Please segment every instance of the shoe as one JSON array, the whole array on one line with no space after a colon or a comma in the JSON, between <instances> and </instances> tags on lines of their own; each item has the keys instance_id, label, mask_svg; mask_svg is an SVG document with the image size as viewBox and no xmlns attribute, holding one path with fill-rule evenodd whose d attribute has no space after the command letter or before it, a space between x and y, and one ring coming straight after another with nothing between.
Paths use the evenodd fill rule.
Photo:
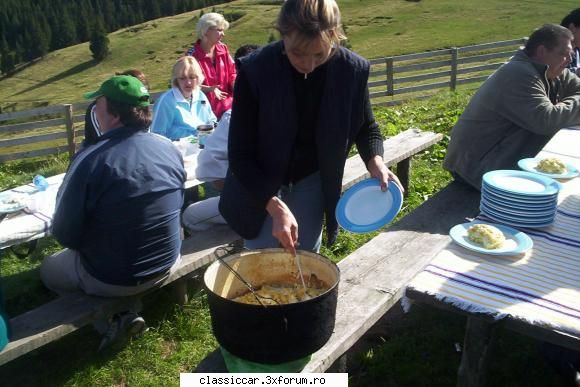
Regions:
<instances>
[{"instance_id":1,"label":"shoe","mask_svg":"<svg viewBox=\"0 0 580 387\"><path fill-rule=\"evenodd\" d=\"M127 313L121 317L121 325L126 333L130 338L136 337L142 335L146 331L146 327L145 320L140 316L134 313Z\"/></svg>"},{"instance_id":2,"label":"shoe","mask_svg":"<svg viewBox=\"0 0 580 387\"><path fill-rule=\"evenodd\" d=\"M146 330L145 320L140 316L132 312L124 312L126 313L117 314L112 317L109 323L107 330L103 336L99 346L98 351L102 351L104 349L109 347L114 343L128 340L128 339L142 335Z\"/></svg>"}]
</instances>

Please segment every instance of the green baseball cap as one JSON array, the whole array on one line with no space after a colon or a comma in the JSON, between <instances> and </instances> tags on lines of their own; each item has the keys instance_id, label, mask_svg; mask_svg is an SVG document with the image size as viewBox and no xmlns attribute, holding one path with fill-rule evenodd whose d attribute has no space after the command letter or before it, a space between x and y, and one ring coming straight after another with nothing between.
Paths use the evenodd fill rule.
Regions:
<instances>
[{"instance_id":1,"label":"green baseball cap","mask_svg":"<svg viewBox=\"0 0 580 387\"><path fill-rule=\"evenodd\" d=\"M113 101L127 104L133 106L142 107L146 107L150 105L150 96L147 89L140 80L132 76L126 75L120 75L118 76L114 76L103 83L98 90L84 94L85 99L93 99L104 96Z\"/></svg>"}]
</instances>

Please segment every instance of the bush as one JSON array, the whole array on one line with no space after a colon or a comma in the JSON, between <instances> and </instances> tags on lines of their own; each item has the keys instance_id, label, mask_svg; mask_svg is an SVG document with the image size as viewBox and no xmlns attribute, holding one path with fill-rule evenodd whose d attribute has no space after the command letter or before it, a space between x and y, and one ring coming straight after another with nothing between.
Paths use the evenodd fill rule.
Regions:
<instances>
[{"instance_id":1,"label":"bush","mask_svg":"<svg viewBox=\"0 0 580 387\"><path fill-rule=\"evenodd\" d=\"M92 57L97 61L101 61L105 59L110 53L109 48L109 40L105 32L95 32L91 38L89 47L92 53Z\"/></svg>"}]
</instances>

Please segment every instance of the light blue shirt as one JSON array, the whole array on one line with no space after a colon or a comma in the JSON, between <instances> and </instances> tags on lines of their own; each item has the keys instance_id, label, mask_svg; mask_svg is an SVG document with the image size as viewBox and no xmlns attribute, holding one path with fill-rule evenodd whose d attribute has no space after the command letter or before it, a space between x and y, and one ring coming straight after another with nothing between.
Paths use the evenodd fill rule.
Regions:
<instances>
[{"instance_id":1,"label":"light blue shirt","mask_svg":"<svg viewBox=\"0 0 580 387\"><path fill-rule=\"evenodd\" d=\"M198 126L204 124L216 122L217 118L212 111L209 102L204 94L201 90L193 91L191 105L183 96L178 87L173 87L164 93L155 101L153 111L153 120L151 126L151 131L158 134L166 137L174 141L192 135L196 135Z\"/></svg>"}]
</instances>

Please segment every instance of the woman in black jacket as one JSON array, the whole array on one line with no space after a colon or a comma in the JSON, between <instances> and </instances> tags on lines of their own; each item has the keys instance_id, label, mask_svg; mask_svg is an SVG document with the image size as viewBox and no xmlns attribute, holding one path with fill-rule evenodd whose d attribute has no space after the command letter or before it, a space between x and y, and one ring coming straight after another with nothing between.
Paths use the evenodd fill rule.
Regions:
<instances>
[{"instance_id":1,"label":"woman in black jacket","mask_svg":"<svg viewBox=\"0 0 580 387\"><path fill-rule=\"evenodd\" d=\"M288 0L283 5L277 21L277 27L283 40L266 46L241 60L235 88L229 139L229 169L220 203L220 211L231 227L243 237L247 248L261 248L282 246L294 254L298 243L302 249L319 251L323 218L326 218L328 244L334 243L339 228L333 214L340 195L344 166L351 144L356 143L359 153L371 175L381 181L383 190L387 188L388 180L398 181L395 175L386 168L382 159L383 150L381 134L372 114L367 85L369 70L369 62L339 45L345 38L340 25L340 12L335 0Z\"/></svg>"}]
</instances>

